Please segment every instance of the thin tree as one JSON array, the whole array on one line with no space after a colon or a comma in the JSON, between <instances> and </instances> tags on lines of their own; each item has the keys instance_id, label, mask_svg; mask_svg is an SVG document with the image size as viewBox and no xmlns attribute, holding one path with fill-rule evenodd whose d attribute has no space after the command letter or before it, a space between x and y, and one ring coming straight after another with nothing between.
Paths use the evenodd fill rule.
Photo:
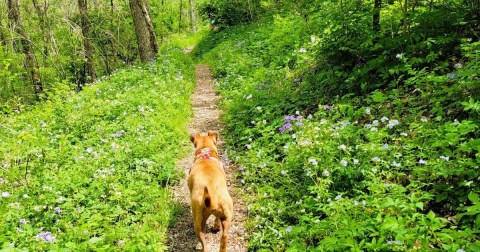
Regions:
<instances>
[{"instance_id":1,"label":"thin tree","mask_svg":"<svg viewBox=\"0 0 480 252\"><path fill-rule=\"evenodd\" d=\"M153 25L151 18L150 11L148 4L146 0L129 0L131 12L134 23L137 41L140 58L142 62L146 62L153 59L158 52L158 46Z\"/></svg>"},{"instance_id":2,"label":"thin tree","mask_svg":"<svg viewBox=\"0 0 480 252\"><path fill-rule=\"evenodd\" d=\"M197 30L196 23L195 4L195 1L193 0L189 0L190 10L190 18L191 29L194 34Z\"/></svg>"},{"instance_id":3,"label":"thin tree","mask_svg":"<svg viewBox=\"0 0 480 252\"><path fill-rule=\"evenodd\" d=\"M40 23L40 29L42 34L43 44L43 63L46 64L46 58L48 57L49 53L49 46L51 43L51 37L52 37L50 29L50 23L48 19L47 13L48 9L48 5L46 0L43 2L43 6L41 6L38 2L38 0L32 0L33 5L36 11L36 13Z\"/></svg>"},{"instance_id":4,"label":"thin tree","mask_svg":"<svg viewBox=\"0 0 480 252\"><path fill-rule=\"evenodd\" d=\"M182 16L183 8L183 2L184 1L180 0L179 5L179 20L178 31L180 34L182 23L182 18L183 14Z\"/></svg>"},{"instance_id":5,"label":"thin tree","mask_svg":"<svg viewBox=\"0 0 480 252\"><path fill-rule=\"evenodd\" d=\"M22 51L25 57L25 65L27 72L29 72L35 95L37 99L40 99L40 94L43 93L43 87L38 69L38 65L33 51L31 42L24 30L21 19L18 4L18 0L7 0L8 12L8 16L10 20L15 32L20 36L20 43L22 47Z\"/></svg>"},{"instance_id":6,"label":"thin tree","mask_svg":"<svg viewBox=\"0 0 480 252\"><path fill-rule=\"evenodd\" d=\"M84 47L84 52L86 60L87 70L90 82L91 81L92 82L96 80L95 68L94 67L93 55L92 50L93 52L92 46L90 42L89 35L89 27L90 25L88 19L87 0L78 0L78 5L80 16L80 20L81 24L83 41Z\"/></svg>"},{"instance_id":7,"label":"thin tree","mask_svg":"<svg viewBox=\"0 0 480 252\"><path fill-rule=\"evenodd\" d=\"M5 37L4 27L1 18L0 20L0 44L3 46L5 53L7 49L6 47L7 47L6 35Z\"/></svg>"},{"instance_id":8,"label":"thin tree","mask_svg":"<svg viewBox=\"0 0 480 252\"><path fill-rule=\"evenodd\" d=\"M374 0L374 5L373 22L373 30L376 36L380 31L381 27L380 26L380 10L382 3L382 1L380 0Z\"/></svg>"}]
</instances>

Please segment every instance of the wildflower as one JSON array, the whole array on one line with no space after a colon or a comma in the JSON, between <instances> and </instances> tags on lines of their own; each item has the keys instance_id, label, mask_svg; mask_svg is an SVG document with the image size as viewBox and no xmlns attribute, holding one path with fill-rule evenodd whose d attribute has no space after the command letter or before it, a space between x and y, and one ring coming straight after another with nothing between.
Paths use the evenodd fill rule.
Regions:
<instances>
[{"instance_id":1,"label":"wildflower","mask_svg":"<svg viewBox=\"0 0 480 252\"><path fill-rule=\"evenodd\" d=\"M261 106L257 106L256 108L258 111L262 111L262 107Z\"/></svg>"},{"instance_id":2,"label":"wildflower","mask_svg":"<svg viewBox=\"0 0 480 252\"><path fill-rule=\"evenodd\" d=\"M401 136L408 136L408 134L404 132L400 133Z\"/></svg>"},{"instance_id":3,"label":"wildflower","mask_svg":"<svg viewBox=\"0 0 480 252\"><path fill-rule=\"evenodd\" d=\"M372 158L371 161L377 162L381 160L380 158L375 156L375 157Z\"/></svg>"},{"instance_id":4,"label":"wildflower","mask_svg":"<svg viewBox=\"0 0 480 252\"><path fill-rule=\"evenodd\" d=\"M382 148L385 149L386 149L390 146L386 143L384 144L383 144Z\"/></svg>"},{"instance_id":5,"label":"wildflower","mask_svg":"<svg viewBox=\"0 0 480 252\"><path fill-rule=\"evenodd\" d=\"M397 56L394 56L398 59L402 59L403 58L403 54L399 54L401 53L395 55Z\"/></svg>"},{"instance_id":6,"label":"wildflower","mask_svg":"<svg viewBox=\"0 0 480 252\"><path fill-rule=\"evenodd\" d=\"M353 164L355 164L355 165L359 163L359 160L357 159L353 159Z\"/></svg>"},{"instance_id":7,"label":"wildflower","mask_svg":"<svg viewBox=\"0 0 480 252\"><path fill-rule=\"evenodd\" d=\"M292 138L295 139L297 138L296 134L292 134Z\"/></svg>"},{"instance_id":8,"label":"wildflower","mask_svg":"<svg viewBox=\"0 0 480 252\"><path fill-rule=\"evenodd\" d=\"M326 106L325 105L324 110L329 110L329 111L333 110L333 106Z\"/></svg>"},{"instance_id":9,"label":"wildflower","mask_svg":"<svg viewBox=\"0 0 480 252\"><path fill-rule=\"evenodd\" d=\"M93 148L91 147L89 147L85 150L89 153L91 153L93 150Z\"/></svg>"},{"instance_id":10,"label":"wildflower","mask_svg":"<svg viewBox=\"0 0 480 252\"><path fill-rule=\"evenodd\" d=\"M292 231L292 226L288 226L286 229L286 232L289 233Z\"/></svg>"},{"instance_id":11,"label":"wildflower","mask_svg":"<svg viewBox=\"0 0 480 252\"><path fill-rule=\"evenodd\" d=\"M61 203L65 201L65 198L62 196L58 198L57 201L59 203Z\"/></svg>"},{"instance_id":12,"label":"wildflower","mask_svg":"<svg viewBox=\"0 0 480 252\"><path fill-rule=\"evenodd\" d=\"M120 137L124 135L125 131L123 130L121 130L115 133L115 137L119 138Z\"/></svg>"},{"instance_id":13,"label":"wildflower","mask_svg":"<svg viewBox=\"0 0 480 252\"><path fill-rule=\"evenodd\" d=\"M356 206L360 203L356 200L354 202L355 207Z\"/></svg>"},{"instance_id":14,"label":"wildflower","mask_svg":"<svg viewBox=\"0 0 480 252\"><path fill-rule=\"evenodd\" d=\"M62 213L62 211L60 207L55 207L54 210L54 212L58 214Z\"/></svg>"},{"instance_id":15,"label":"wildflower","mask_svg":"<svg viewBox=\"0 0 480 252\"><path fill-rule=\"evenodd\" d=\"M459 119L454 119L453 125L454 123L454 125L458 125L461 123L457 120Z\"/></svg>"},{"instance_id":16,"label":"wildflower","mask_svg":"<svg viewBox=\"0 0 480 252\"><path fill-rule=\"evenodd\" d=\"M364 200L362 200L362 205L365 206L366 206L366 201Z\"/></svg>"},{"instance_id":17,"label":"wildflower","mask_svg":"<svg viewBox=\"0 0 480 252\"><path fill-rule=\"evenodd\" d=\"M348 163L346 160L342 160L341 159L340 164L345 167L346 165L347 167Z\"/></svg>"},{"instance_id":18,"label":"wildflower","mask_svg":"<svg viewBox=\"0 0 480 252\"><path fill-rule=\"evenodd\" d=\"M313 164L311 165L317 166L318 164L317 160L314 158L309 158L308 161L308 163Z\"/></svg>"},{"instance_id":19,"label":"wildflower","mask_svg":"<svg viewBox=\"0 0 480 252\"><path fill-rule=\"evenodd\" d=\"M30 197L29 196L28 194L24 194L23 197L24 198L26 199Z\"/></svg>"},{"instance_id":20,"label":"wildflower","mask_svg":"<svg viewBox=\"0 0 480 252\"><path fill-rule=\"evenodd\" d=\"M39 233L36 237L37 242L39 240L40 240L51 243L54 243L56 239L56 237L50 232L43 232Z\"/></svg>"},{"instance_id":21,"label":"wildflower","mask_svg":"<svg viewBox=\"0 0 480 252\"><path fill-rule=\"evenodd\" d=\"M463 64L459 62L455 64L454 63L454 67L458 69L463 67Z\"/></svg>"},{"instance_id":22,"label":"wildflower","mask_svg":"<svg viewBox=\"0 0 480 252\"><path fill-rule=\"evenodd\" d=\"M443 156L440 156L439 158L444 160L445 161L449 161L449 158L451 157L445 156L441 155Z\"/></svg>"},{"instance_id":23,"label":"wildflower","mask_svg":"<svg viewBox=\"0 0 480 252\"><path fill-rule=\"evenodd\" d=\"M428 118L424 116L422 116L420 120L422 121L420 122L428 122Z\"/></svg>"},{"instance_id":24,"label":"wildflower","mask_svg":"<svg viewBox=\"0 0 480 252\"><path fill-rule=\"evenodd\" d=\"M455 78L455 73L450 73L452 74L449 74L447 78L450 79L451 79Z\"/></svg>"},{"instance_id":25,"label":"wildflower","mask_svg":"<svg viewBox=\"0 0 480 252\"><path fill-rule=\"evenodd\" d=\"M293 130L292 129L292 127L291 123L287 123L285 124L281 127L279 129L280 132L283 133L288 130L289 131Z\"/></svg>"},{"instance_id":26,"label":"wildflower","mask_svg":"<svg viewBox=\"0 0 480 252\"><path fill-rule=\"evenodd\" d=\"M343 144L338 147L342 150L346 150L346 145Z\"/></svg>"},{"instance_id":27,"label":"wildflower","mask_svg":"<svg viewBox=\"0 0 480 252\"><path fill-rule=\"evenodd\" d=\"M342 199L342 195L337 195L335 198L335 200L339 200Z\"/></svg>"},{"instance_id":28,"label":"wildflower","mask_svg":"<svg viewBox=\"0 0 480 252\"><path fill-rule=\"evenodd\" d=\"M251 149L252 147L250 144L246 144L245 146L247 149Z\"/></svg>"},{"instance_id":29,"label":"wildflower","mask_svg":"<svg viewBox=\"0 0 480 252\"><path fill-rule=\"evenodd\" d=\"M2 178L0 178L0 184L4 183L6 181Z\"/></svg>"},{"instance_id":30,"label":"wildflower","mask_svg":"<svg viewBox=\"0 0 480 252\"><path fill-rule=\"evenodd\" d=\"M378 126L379 125L379 121L378 120L374 120L372 123L373 126Z\"/></svg>"},{"instance_id":31,"label":"wildflower","mask_svg":"<svg viewBox=\"0 0 480 252\"><path fill-rule=\"evenodd\" d=\"M117 244L119 244L117 245L121 247L125 245L125 241L123 240L119 240Z\"/></svg>"},{"instance_id":32,"label":"wildflower","mask_svg":"<svg viewBox=\"0 0 480 252\"><path fill-rule=\"evenodd\" d=\"M328 170L324 170L322 173L322 174L324 177L328 177L330 174Z\"/></svg>"},{"instance_id":33,"label":"wildflower","mask_svg":"<svg viewBox=\"0 0 480 252\"><path fill-rule=\"evenodd\" d=\"M368 116L369 114L370 116L371 112L370 108L366 108L365 112Z\"/></svg>"},{"instance_id":34,"label":"wildflower","mask_svg":"<svg viewBox=\"0 0 480 252\"><path fill-rule=\"evenodd\" d=\"M374 174L375 172L376 174L377 170L376 168L372 168L371 170Z\"/></svg>"},{"instance_id":35,"label":"wildflower","mask_svg":"<svg viewBox=\"0 0 480 252\"><path fill-rule=\"evenodd\" d=\"M301 48L297 51L301 53L306 53L307 52L305 48Z\"/></svg>"},{"instance_id":36,"label":"wildflower","mask_svg":"<svg viewBox=\"0 0 480 252\"><path fill-rule=\"evenodd\" d=\"M341 125L346 126L351 124L351 122L347 120L344 120L340 122Z\"/></svg>"},{"instance_id":37,"label":"wildflower","mask_svg":"<svg viewBox=\"0 0 480 252\"><path fill-rule=\"evenodd\" d=\"M252 98L253 97L252 94L249 94L246 98L247 100Z\"/></svg>"},{"instance_id":38,"label":"wildflower","mask_svg":"<svg viewBox=\"0 0 480 252\"><path fill-rule=\"evenodd\" d=\"M382 123L383 122L390 120L385 116L384 116L380 119Z\"/></svg>"},{"instance_id":39,"label":"wildflower","mask_svg":"<svg viewBox=\"0 0 480 252\"><path fill-rule=\"evenodd\" d=\"M27 224L28 221L27 220L22 218L21 220L20 218L18 222L22 224Z\"/></svg>"},{"instance_id":40,"label":"wildflower","mask_svg":"<svg viewBox=\"0 0 480 252\"><path fill-rule=\"evenodd\" d=\"M317 40L316 36L312 35L311 34L310 41L311 39L311 43L313 43Z\"/></svg>"},{"instance_id":41,"label":"wildflower","mask_svg":"<svg viewBox=\"0 0 480 252\"><path fill-rule=\"evenodd\" d=\"M422 159L421 159L417 162L421 165L423 165L427 163L428 162Z\"/></svg>"},{"instance_id":42,"label":"wildflower","mask_svg":"<svg viewBox=\"0 0 480 252\"><path fill-rule=\"evenodd\" d=\"M389 122L387 125L388 128L392 128L399 124L399 121L395 119L390 121Z\"/></svg>"},{"instance_id":43,"label":"wildflower","mask_svg":"<svg viewBox=\"0 0 480 252\"><path fill-rule=\"evenodd\" d=\"M394 161L392 162L392 166L396 167L400 167L401 165L401 163L396 163L398 162Z\"/></svg>"},{"instance_id":44,"label":"wildflower","mask_svg":"<svg viewBox=\"0 0 480 252\"><path fill-rule=\"evenodd\" d=\"M6 198L11 196L12 195L8 192L2 192L1 194L1 198L2 197Z\"/></svg>"},{"instance_id":45,"label":"wildflower","mask_svg":"<svg viewBox=\"0 0 480 252\"><path fill-rule=\"evenodd\" d=\"M287 173L287 171L286 170L282 170L281 173L281 175L285 176Z\"/></svg>"},{"instance_id":46,"label":"wildflower","mask_svg":"<svg viewBox=\"0 0 480 252\"><path fill-rule=\"evenodd\" d=\"M465 252L465 250L463 249L457 249L456 252Z\"/></svg>"}]
</instances>

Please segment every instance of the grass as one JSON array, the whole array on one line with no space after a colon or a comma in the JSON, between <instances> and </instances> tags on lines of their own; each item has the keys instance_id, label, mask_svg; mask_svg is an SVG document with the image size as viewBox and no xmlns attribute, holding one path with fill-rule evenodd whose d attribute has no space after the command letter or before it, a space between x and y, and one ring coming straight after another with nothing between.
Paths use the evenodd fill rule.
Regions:
<instances>
[{"instance_id":1,"label":"grass","mask_svg":"<svg viewBox=\"0 0 480 252\"><path fill-rule=\"evenodd\" d=\"M186 142L188 138L185 128L191 114L189 100L194 84L193 62L178 47L166 47L155 62L120 70L109 77L105 77L76 94L60 86L50 95L51 99L28 110L0 116L0 214L0 248L10 251L25 249L30 250L119 250L158 251L165 250L165 232L176 210L166 187L181 176L174 166L177 159L186 152Z\"/></svg>"}]
</instances>

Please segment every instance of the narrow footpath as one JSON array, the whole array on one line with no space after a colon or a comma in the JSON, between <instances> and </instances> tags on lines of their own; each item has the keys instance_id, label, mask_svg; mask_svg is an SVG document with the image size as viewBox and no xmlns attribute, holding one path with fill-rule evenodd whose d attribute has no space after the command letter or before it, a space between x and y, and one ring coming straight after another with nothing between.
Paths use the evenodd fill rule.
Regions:
<instances>
[{"instance_id":1,"label":"narrow footpath","mask_svg":"<svg viewBox=\"0 0 480 252\"><path fill-rule=\"evenodd\" d=\"M234 201L234 214L232 226L228 235L228 244L227 251L238 252L247 251L246 246L245 226L246 218L246 207L240 198L239 192L240 186L235 179L233 175L236 169L225 154L225 147L222 138L222 126L219 119L221 112L218 106L219 97L215 93L213 85L214 81L210 70L207 65L196 65L196 88L191 100L194 113L194 118L192 123L187 130L190 132L205 132L209 130L216 130L220 132L219 151L222 158L227 176L227 181L229 188L229 192ZM193 162L194 156L194 150L192 144L192 152L177 163L177 168L182 170L185 174L184 178L172 190L175 199L182 207L181 212L173 226L169 230L169 243L170 251L175 252L179 252L198 251L201 247L195 234L193 228L193 221L190 208L190 196L187 181L188 171ZM208 230L206 237L209 252L215 252L219 251L219 246L221 231L214 234L211 230L214 220L214 216L211 216L207 222Z\"/></svg>"}]
</instances>

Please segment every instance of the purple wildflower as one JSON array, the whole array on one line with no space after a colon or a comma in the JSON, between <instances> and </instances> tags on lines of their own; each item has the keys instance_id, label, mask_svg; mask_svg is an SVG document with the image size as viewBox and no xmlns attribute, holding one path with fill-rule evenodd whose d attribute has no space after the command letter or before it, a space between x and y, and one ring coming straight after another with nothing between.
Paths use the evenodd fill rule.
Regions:
<instances>
[{"instance_id":1,"label":"purple wildflower","mask_svg":"<svg viewBox=\"0 0 480 252\"><path fill-rule=\"evenodd\" d=\"M21 220L20 218L18 222L22 224L27 224L27 220L22 218Z\"/></svg>"},{"instance_id":2,"label":"purple wildflower","mask_svg":"<svg viewBox=\"0 0 480 252\"><path fill-rule=\"evenodd\" d=\"M288 130L290 130L288 131L292 130L292 126L291 123L287 123L285 124L281 127L280 127L279 131L282 133L283 133Z\"/></svg>"},{"instance_id":3,"label":"purple wildflower","mask_svg":"<svg viewBox=\"0 0 480 252\"><path fill-rule=\"evenodd\" d=\"M288 122L297 120L295 116L296 115L289 115L284 117L284 122Z\"/></svg>"},{"instance_id":4,"label":"purple wildflower","mask_svg":"<svg viewBox=\"0 0 480 252\"><path fill-rule=\"evenodd\" d=\"M63 212L62 211L60 207L55 207L54 209L55 213L59 214Z\"/></svg>"},{"instance_id":5,"label":"purple wildflower","mask_svg":"<svg viewBox=\"0 0 480 252\"><path fill-rule=\"evenodd\" d=\"M326 106L325 105L324 110L329 110L329 111L333 110L333 106L329 105L330 106Z\"/></svg>"},{"instance_id":6,"label":"purple wildflower","mask_svg":"<svg viewBox=\"0 0 480 252\"><path fill-rule=\"evenodd\" d=\"M451 79L455 78L455 73L452 73L446 78Z\"/></svg>"},{"instance_id":7,"label":"purple wildflower","mask_svg":"<svg viewBox=\"0 0 480 252\"><path fill-rule=\"evenodd\" d=\"M53 243L55 242L56 238L51 232L40 232L36 237L37 240L41 240L46 242Z\"/></svg>"}]
</instances>

